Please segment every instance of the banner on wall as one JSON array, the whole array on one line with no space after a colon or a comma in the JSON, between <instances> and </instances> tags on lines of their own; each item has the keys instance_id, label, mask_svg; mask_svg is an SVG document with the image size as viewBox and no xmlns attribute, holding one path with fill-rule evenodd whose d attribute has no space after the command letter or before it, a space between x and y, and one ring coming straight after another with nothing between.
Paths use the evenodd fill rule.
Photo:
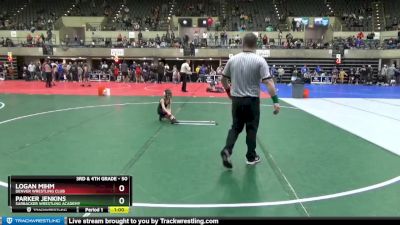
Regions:
<instances>
[{"instance_id":1,"label":"banner on wall","mask_svg":"<svg viewBox=\"0 0 400 225\"><path fill-rule=\"evenodd\" d=\"M256 54L265 58L271 57L270 56L270 50L256 50Z\"/></svg>"},{"instance_id":2,"label":"banner on wall","mask_svg":"<svg viewBox=\"0 0 400 225\"><path fill-rule=\"evenodd\" d=\"M124 49L111 49L111 56L124 56Z\"/></svg>"}]
</instances>

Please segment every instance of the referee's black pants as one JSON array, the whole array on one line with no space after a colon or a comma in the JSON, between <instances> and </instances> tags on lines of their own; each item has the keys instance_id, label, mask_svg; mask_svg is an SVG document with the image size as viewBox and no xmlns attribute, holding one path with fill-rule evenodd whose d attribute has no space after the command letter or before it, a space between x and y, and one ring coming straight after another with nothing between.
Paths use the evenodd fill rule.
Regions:
<instances>
[{"instance_id":1,"label":"referee's black pants","mask_svg":"<svg viewBox=\"0 0 400 225\"><path fill-rule=\"evenodd\" d=\"M182 85L181 91L185 92L187 91L186 88L187 78L187 74L185 73L181 73L181 77Z\"/></svg>"},{"instance_id":2,"label":"referee's black pants","mask_svg":"<svg viewBox=\"0 0 400 225\"><path fill-rule=\"evenodd\" d=\"M46 87L51 87L52 85L52 73L48 72L45 73L46 77Z\"/></svg>"},{"instance_id":3,"label":"referee's black pants","mask_svg":"<svg viewBox=\"0 0 400 225\"><path fill-rule=\"evenodd\" d=\"M256 148L256 137L259 124L260 114L260 99L257 97L232 97L232 126L229 131L224 149L226 149L231 155L233 150L234 145L239 135L242 131L246 124L246 134L247 132L246 140L247 148L248 146L246 157L249 161L253 161L257 155L255 150Z\"/></svg>"}]
</instances>

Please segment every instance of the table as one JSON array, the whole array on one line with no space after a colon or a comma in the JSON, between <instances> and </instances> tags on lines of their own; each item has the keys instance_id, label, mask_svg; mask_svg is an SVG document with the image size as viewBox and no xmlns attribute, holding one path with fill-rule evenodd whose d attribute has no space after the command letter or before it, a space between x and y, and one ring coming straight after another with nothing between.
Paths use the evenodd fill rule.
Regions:
<instances>
[{"instance_id":1,"label":"table","mask_svg":"<svg viewBox=\"0 0 400 225\"><path fill-rule=\"evenodd\" d=\"M311 76L311 84L332 84L332 76Z\"/></svg>"},{"instance_id":2,"label":"table","mask_svg":"<svg viewBox=\"0 0 400 225\"><path fill-rule=\"evenodd\" d=\"M111 80L111 76L112 75L101 72L94 72L90 73L89 81L90 80L91 81L109 81Z\"/></svg>"},{"instance_id":3,"label":"table","mask_svg":"<svg viewBox=\"0 0 400 225\"><path fill-rule=\"evenodd\" d=\"M220 81L222 79L222 75L208 75L210 74L206 75L206 79L207 83L208 83L212 81Z\"/></svg>"}]
</instances>

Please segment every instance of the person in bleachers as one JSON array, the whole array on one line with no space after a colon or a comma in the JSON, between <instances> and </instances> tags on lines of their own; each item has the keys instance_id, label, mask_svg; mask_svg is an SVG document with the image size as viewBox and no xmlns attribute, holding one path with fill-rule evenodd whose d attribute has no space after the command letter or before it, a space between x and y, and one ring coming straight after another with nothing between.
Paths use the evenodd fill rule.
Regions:
<instances>
[{"instance_id":1,"label":"person in bleachers","mask_svg":"<svg viewBox=\"0 0 400 225\"><path fill-rule=\"evenodd\" d=\"M357 35L357 39L364 39L364 34L361 30Z\"/></svg>"},{"instance_id":2,"label":"person in bleachers","mask_svg":"<svg viewBox=\"0 0 400 225\"><path fill-rule=\"evenodd\" d=\"M189 46L190 50L190 56L195 56L195 45L194 41L192 41Z\"/></svg>"},{"instance_id":3,"label":"person in bleachers","mask_svg":"<svg viewBox=\"0 0 400 225\"><path fill-rule=\"evenodd\" d=\"M278 32L279 30L278 37L278 43L280 47L282 44L282 37L283 35L281 30L279 28Z\"/></svg>"},{"instance_id":4,"label":"person in bleachers","mask_svg":"<svg viewBox=\"0 0 400 225\"><path fill-rule=\"evenodd\" d=\"M32 45L33 38L31 34L28 34L27 37L27 43L28 45Z\"/></svg>"},{"instance_id":5,"label":"person in bleachers","mask_svg":"<svg viewBox=\"0 0 400 225\"><path fill-rule=\"evenodd\" d=\"M141 29L138 34L138 39L139 41L143 40L143 34L141 33Z\"/></svg>"},{"instance_id":6,"label":"person in bleachers","mask_svg":"<svg viewBox=\"0 0 400 225\"><path fill-rule=\"evenodd\" d=\"M208 46L207 41L208 43L208 32L206 31L204 31L202 37L203 37L202 40L202 45L205 45L206 48Z\"/></svg>"},{"instance_id":7,"label":"person in bleachers","mask_svg":"<svg viewBox=\"0 0 400 225\"><path fill-rule=\"evenodd\" d=\"M175 42L176 36L175 38L175 34L172 30L171 35L171 43L173 44Z\"/></svg>"},{"instance_id":8,"label":"person in bleachers","mask_svg":"<svg viewBox=\"0 0 400 225\"><path fill-rule=\"evenodd\" d=\"M296 22L296 30L297 32L301 31L301 21L299 20L297 21Z\"/></svg>"},{"instance_id":9,"label":"person in bleachers","mask_svg":"<svg viewBox=\"0 0 400 225\"><path fill-rule=\"evenodd\" d=\"M286 39L288 44L292 42L293 38L293 35L290 33L289 32L286 36Z\"/></svg>"},{"instance_id":10,"label":"person in bleachers","mask_svg":"<svg viewBox=\"0 0 400 225\"><path fill-rule=\"evenodd\" d=\"M161 44L161 40L158 33L157 35L156 33L155 42L158 46Z\"/></svg>"},{"instance_id":11,"label":"person in bleachers","mask_svg":"<svg viewBox=\"0 0 400 225\"><path fill-rule=\"evenodd\" d=\"M293 33L296 29L296 22L294 18L293 18L291 23L292 27L292 28Z\"/></svg>"},{"instance_id":12,"label":"person in bleachers","mask_svg":"<svg viewBox=\"0 0 400 225\"><path fill-rule=\"evenodd\" d=\"M207 25L208 31L210 29L213 24L213 22L214 22L212 17L208 17L207 21Z\"/></svg>"},{"instance_id":13,"label":"person in bleachers","mask_svg":"<svg viewBox=\"0 0 400 225\"><path fill-rule=\"evenodd\" d=\"M217 30L214 34L214 46L219 46L218 39L219 36Z\"/></svg>"}]
</instances>

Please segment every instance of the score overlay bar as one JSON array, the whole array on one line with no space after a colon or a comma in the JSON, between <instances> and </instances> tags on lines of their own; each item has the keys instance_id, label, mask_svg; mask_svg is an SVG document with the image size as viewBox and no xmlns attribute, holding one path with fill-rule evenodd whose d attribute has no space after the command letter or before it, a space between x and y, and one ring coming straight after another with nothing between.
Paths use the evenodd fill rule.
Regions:
<instances>
[{"instance_id":1,"label":"score overlay bar","mask_svg":"<svg viewBox=\"0 0 400 225\"><path fill-rule=\"evenodd\" d=\"M8 199L9 205L13 210L13 212L34 212L38 213L42 212L75 212L80 211L84 208L100 208L95 212L108 212L108 206L125 207L129 207L132 203L132 180L131 176L9 176L9 188Z\"/></svg>"}]
</instances>

